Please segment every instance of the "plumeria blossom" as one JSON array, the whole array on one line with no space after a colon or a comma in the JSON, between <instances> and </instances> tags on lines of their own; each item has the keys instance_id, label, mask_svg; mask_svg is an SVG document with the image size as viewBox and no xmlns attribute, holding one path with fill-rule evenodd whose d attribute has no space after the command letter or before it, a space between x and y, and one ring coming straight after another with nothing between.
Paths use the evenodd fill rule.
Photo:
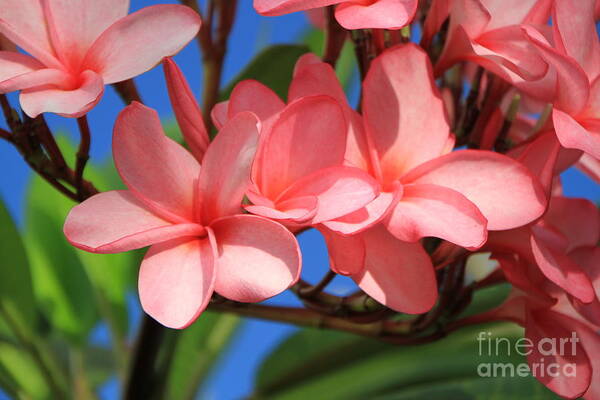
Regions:
<instances>
[{"instance_id":1,"label":"plumeria blossom","mask_svg":"<svg viewBox=\"0 0 600 400\"><path fill-rule=\"evenodd\" d=\"M78 117L88 112L101 99L105 85L126 80L145 72L153 67L165 57L176 54L197 34L201 24L200 17L190 8L178 5L160 5L148 7L127 16L129 0L1 0L0 5L0 32L28 54L10 51L0 51L0 92L5 93L21 90L20 101L22 109L32 118L47 111L70 117Z\"/></svg>"},{"instance_id":2,"label":"plumeria blossom","mask_svg":"<svg viewBox=\"0 0 600 400\"><path fill-rule=\"evenodd\" d=\"M113 153L116 166L129 190L104 192L94 196L74 208L67 217L64 229L65 235L74 246L94 253L114 253L151 246L141 265L139 279L139 295L144 310L161 323L171 328L184 328L194 321L206 307L214 291L231 300L246 302L262 301L285 290L299 278L301 254L294 236L279 223L258 216L243 214L241 203L250 183L250 171L258 143L260 126L256 116L248 112L238 114L225 125L203 155L202 166L194 156L164 134L157 113L138 103L133 103L122 112L116 122L113 143Z\"/></svg>"},{"instance_id":3,"label":"plumeria blossom","mask_svg":"<svg viewBox=\"0 0 600 400\"><path fill-rule=\"evenodd\" d=\"M418 6L418 0L254 0L254 6L258 13L269 16L274 16L333 5L337 5L335 12L336 19L345 29L366 29L370 28L391 29L399 29L410 23L414 17Z\"/></svg>"},{"instance_id":4,"label":"plumeria blossom","mask_svg":"<svg viewBox=\"0 0 600 400\"><path fill-rule=\"evenodd\" d=\"M525 80L539 80L548 73L548 65L535 50L522 26L526 24L545 24L550 16L551 0L436 0L432 5L433 11L429 13L424 34L424 44L428 45L433 34L439 29L446 18L450 17L449 33L442 53L435 67L437 75L459 61L471 61L479 64L508 81L514 83L519 83Z\"/></svg>"}]
</instances>

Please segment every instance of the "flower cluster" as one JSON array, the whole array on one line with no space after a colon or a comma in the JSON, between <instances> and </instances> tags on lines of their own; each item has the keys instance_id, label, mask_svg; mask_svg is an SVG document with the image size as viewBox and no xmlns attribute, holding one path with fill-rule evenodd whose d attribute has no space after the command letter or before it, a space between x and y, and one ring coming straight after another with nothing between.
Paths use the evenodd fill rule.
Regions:
<instances>
[{"instance_id":1,"label":"flower cluster","mask_svg":"<svg viewBox=\"0 0 600 400\"><path fill-rule=\"evenodd\" d=\"M127 190L99 193L72 209L63 230L72 245L94 253L115 253L150 246L139 271L139 295L144 310L161 323L172 328L186 328L204 311L214 293L236 302L260 302L292 287L301 275L301 254L294 234L315 227L326 239L332 272L351 277L362 291L391 310L409 314L427 313L437 304L439 295L436 270L476 253L489 253L499 266L485 281L508 281L513 287L510 297L499 307L462 323L507 320L523 325L529 339L580 337L576 352L555 357L557 363L576 363L577 376L544 376L537 379L563 397L600 399L600 214L594 203L562 195L559 173L575 164L600 183L600 44L594 23L598 8L594 0L432 0L430 7L415 0L253 0L256 11L266 16L335 5L334 17L345 30L367 29L373 40L362 81L360 111L351 106L332 66L311 53L298 58L286 102L257 80L238 82L228 100L210 109L212 121L206 121L181 71L171 57L198 33L201 18L184 6L152 6L126 17L127 0L73 2L66 0L5 0L0 11L0 32L28 53L0 51L0 92L20 91L21 108L32 117L47 111L75 118L85 114L99 101L105 84L123 81L148 70L162 60L170 99L188 149L164 135L157 113L137 101L123 109L114 125L113 158ZM410 24L422 26L420 46L394 31ZM545 355L533 351L528 362L535 363ZM434 250L425 247L426 238L437 238ZM464 81L468 83L470 95L460 97ZM211 142L209 122L219 130Z\"/></svg>"}]
</instances>

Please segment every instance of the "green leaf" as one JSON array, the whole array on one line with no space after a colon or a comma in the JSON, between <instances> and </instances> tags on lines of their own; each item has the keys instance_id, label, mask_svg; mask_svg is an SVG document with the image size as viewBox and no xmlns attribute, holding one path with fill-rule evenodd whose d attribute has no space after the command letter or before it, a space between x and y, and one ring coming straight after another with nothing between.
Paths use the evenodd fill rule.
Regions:
<instances>
[{"instance_id":1,"label":"green leaf","mask_svg":"<svg viewBox=\"0 0 600 400\"><path fill-rule=\"evenodd\" d=\"M128 329L126 298L127 291L134 285L136 266L140 256L137 252L109 255L99 255L77 250L66 241L62 229L66 216L75 203L54 189L42 179L36 176L31 183L27 202L25 232L26 246L31 262L35 292L45 315L50 319L52 326L74 342L81 343L85 342L88 333L97 320L99 310L107 321L122 350ZM121 187L111 162L101 170L90 164L86 169L86 178L92 180L100 190L116 189ZM66 138L60 137L58 141L66 159L72 164L75 159L75 148Z\"/></svg>"},{"instance_id":2,"label":"green leaf","mask_svg":"<svg viewBox=\"0 0 600 400\"><path fill-rule=\"evenodd\" d=\"M234 315L209 312L204 312L194 324L184 330L175 332L178 336L167 383L165 399L193 399L204 379L213 366L223 350L230 342L233 337L240 322L240 318Z\"/></svg>"},{"instance_id":3,"label":"green leaf","mask_svg":"<svg viewBox=\"0 0 600 400\"><path fill-rule=\"evenodd\" d=\"M20 398L24 397L35 399L50 399L50 390L46 384L43 376L39 370L37 365L26 351L14 344L8 342L0 341L0 385L8 392Z\"/></svg>"},{"instance_id":4,"label":"green leaf","mask_svg":"<svg viewBox=\"0 0 600 400\"><path fill-rule=\"evenodd\" d=\"M2 264L0 268L0 318L5 312L13 320L20 324L25 324L33 328L37 323L36 318L35 298L33 293L30 268L20 234L17 229L3 202L0 199L0 254L2 258Z\"/></svg>"},{"instance_id":5,"label":"green leaf","mask_svg":"<svg viewBox=\"0 0 600 400\"><path fill-rule=\"evenodd\" d=\"M465 328L444 339L427 345L403 347L390 345L372 340L352 337L334 332L321 332L314 330L303 330L286 341L268 357L260 369L257 380L255 398L284 399L304 399L308 398L331 399L372 398L379 396L410 396L413 391L424 389L421 385L436 388L438 383L442 387L438 390L451 390L446 395L415 397L413 398L438 398L447 399L476 398L487 399L486 395L478 396L476 389L487 382L487 378L479 378L477 368L480 363L511 363L515 366L526 361L515 353L501 352L495 356L479 355L478 333L490 331L494 337L505 337L512 341L522 337L522 329L510 324L496 324ZM550 393L532 378L519 378L513 379L528 388L541 387L533 390L546 394ZM499 381L494 384L494 390L513 390L514 384ZM472 397L453 397L452 390L457 390L454 385Z\"/></svg>"},{"instance_id":6,"label":"green leaf","mask_svg":"<svg viewBox=\"0 0 600 400\"><path fill-rule=\"evenodd\" d=\"M306 46L292 45L275 45L267 48L257 55L251 63L221 92L220 101L228 99L235 85L239 82L246 79L256 79L270 88L283 99L287 98L288 85L291 81L294 67L298 58L309 51Z\"/></svg>"},{"instance_id":7,"label":"green leaf","mask_svg":"<svg viewBox=\"0 0 600 400\"><path fill-rule=\"evenodd\" d=\"M96 312L92 288L87 275L75 250L66 240L62 232L62 226L68 210L76 204L65 197L36 175L32 180L28 195L24 239L32 270L34 290L40 307L50 322L53 328L62 333L73 342L84 343L88 333L96 321Z\"/></svg>"}]
</instances>

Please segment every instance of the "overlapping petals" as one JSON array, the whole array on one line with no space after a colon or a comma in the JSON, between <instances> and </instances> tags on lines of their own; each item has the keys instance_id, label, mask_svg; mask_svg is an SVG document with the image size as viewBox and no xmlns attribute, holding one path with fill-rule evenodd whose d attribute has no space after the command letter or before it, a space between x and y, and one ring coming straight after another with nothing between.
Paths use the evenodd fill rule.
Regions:
<instances>
[{"instance_id":1,"label":"overlapping petals","mask_svg":"<svg viewBox=\"0 0 600 400\"><path fill-rule=\"evenodd\" d=\"M70 117L79 117L95 106L102 96L105 85L122 81L138 75L152 68L164 58L175 54L195 36L200 27L200 17L188 7L176 5L159 5L146 8L127 16L129 0L92 1L56 0L49 1L27 0L5 0L0 11L0 32L31 56L3 51L0 60L0 92L5 93L21 89L21 106L29 116L34 117L47 111Z\"/></svg>"},{"instance_id":2,"label":"overlapping petals","mask_svg":"<svg viewBox=\"0 0 600 400\"><path fill-rule=\"evenodd\" d=\"M288 230L276 222L257 216L241 215L243 197L250 184L250 170L257 146L260 124L255 115L248 112L239 114L226 123L216 139L207 149L202 161L202 168L197 160L181 146L164 135L156 112L136 102L121 113L115 127L113 151L117 168L129 190L101 193L76 206L68 216L64 229L65 234L72 244L85 250L100 253L113 253L152 245L140 268L139 291L143 309L164 325L175 328L184 328L194 321L206 307L214 290L236 301L261 301L286 289L298 279L300 271L300 254L296 240Z\"/></svg>"}]
</instances>

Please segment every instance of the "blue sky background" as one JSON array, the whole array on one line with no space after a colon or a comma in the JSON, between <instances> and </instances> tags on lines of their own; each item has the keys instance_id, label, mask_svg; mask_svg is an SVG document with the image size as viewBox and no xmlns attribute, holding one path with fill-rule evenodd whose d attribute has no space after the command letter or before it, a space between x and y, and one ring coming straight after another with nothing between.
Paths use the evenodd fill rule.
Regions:
<instances>
[{"instance_id":1,"label":"blue sky background","mask_svg":"<svg viewBox=\"0 0 600 400\"><path fill-rule=\"evenodd\" d=\"M202 399L236 399L248 394L252 389L253 376L257 366L267 353L283 339L295 330L293 326L256 320L248 320L239 330L232 345L224 355L209 380L201 395ZM239 4L237 21L231 37L224 71L223 84L229 82L253 57L259 50L271 44L296 42L309 27L305 16L301 13L274 18L261 17L253 11L250 0L241 0ZM23 201L30 174L27 166L13 147L0 140L0 161L4 172L0 177L0 195L17 221L23 222ZM100 103L89 115L93 135L92 160L103 160L109 156L113 122L124 105L111 87L107 87L106 94ZM144 103L156 109L163 118L168 119L173 116L166 92L162 71L160 67L136 78ZM304 258L304 278L315 282L328 268L326 249L320 235L312 231L299 236ZM201 93L202 77L198 47L193 42L175 58L183 70L196 94ZM600 198L600 188L578 171L571 170L564 173L565 193L569 196L584 197L597 202ZM46 117L54 131L77 132L75 121L52 115ZM117 397L118 387L116 380L112 380L100 391L103 398L112 399ZM155 4L178 3L170 0L132 0L132 10ZM348 291L352 286L349 279L338 277L330 288L340 293ZM279 304L298 304L294 297L286 293L270 301ZM93 341L106 342L107 336L104 327L99 327L92 336ZM139 320L140 312L136 297L132 296L131 307L133 320ZM2 120L0 126L6 125Z\"/></svg>"}]
</instances>

